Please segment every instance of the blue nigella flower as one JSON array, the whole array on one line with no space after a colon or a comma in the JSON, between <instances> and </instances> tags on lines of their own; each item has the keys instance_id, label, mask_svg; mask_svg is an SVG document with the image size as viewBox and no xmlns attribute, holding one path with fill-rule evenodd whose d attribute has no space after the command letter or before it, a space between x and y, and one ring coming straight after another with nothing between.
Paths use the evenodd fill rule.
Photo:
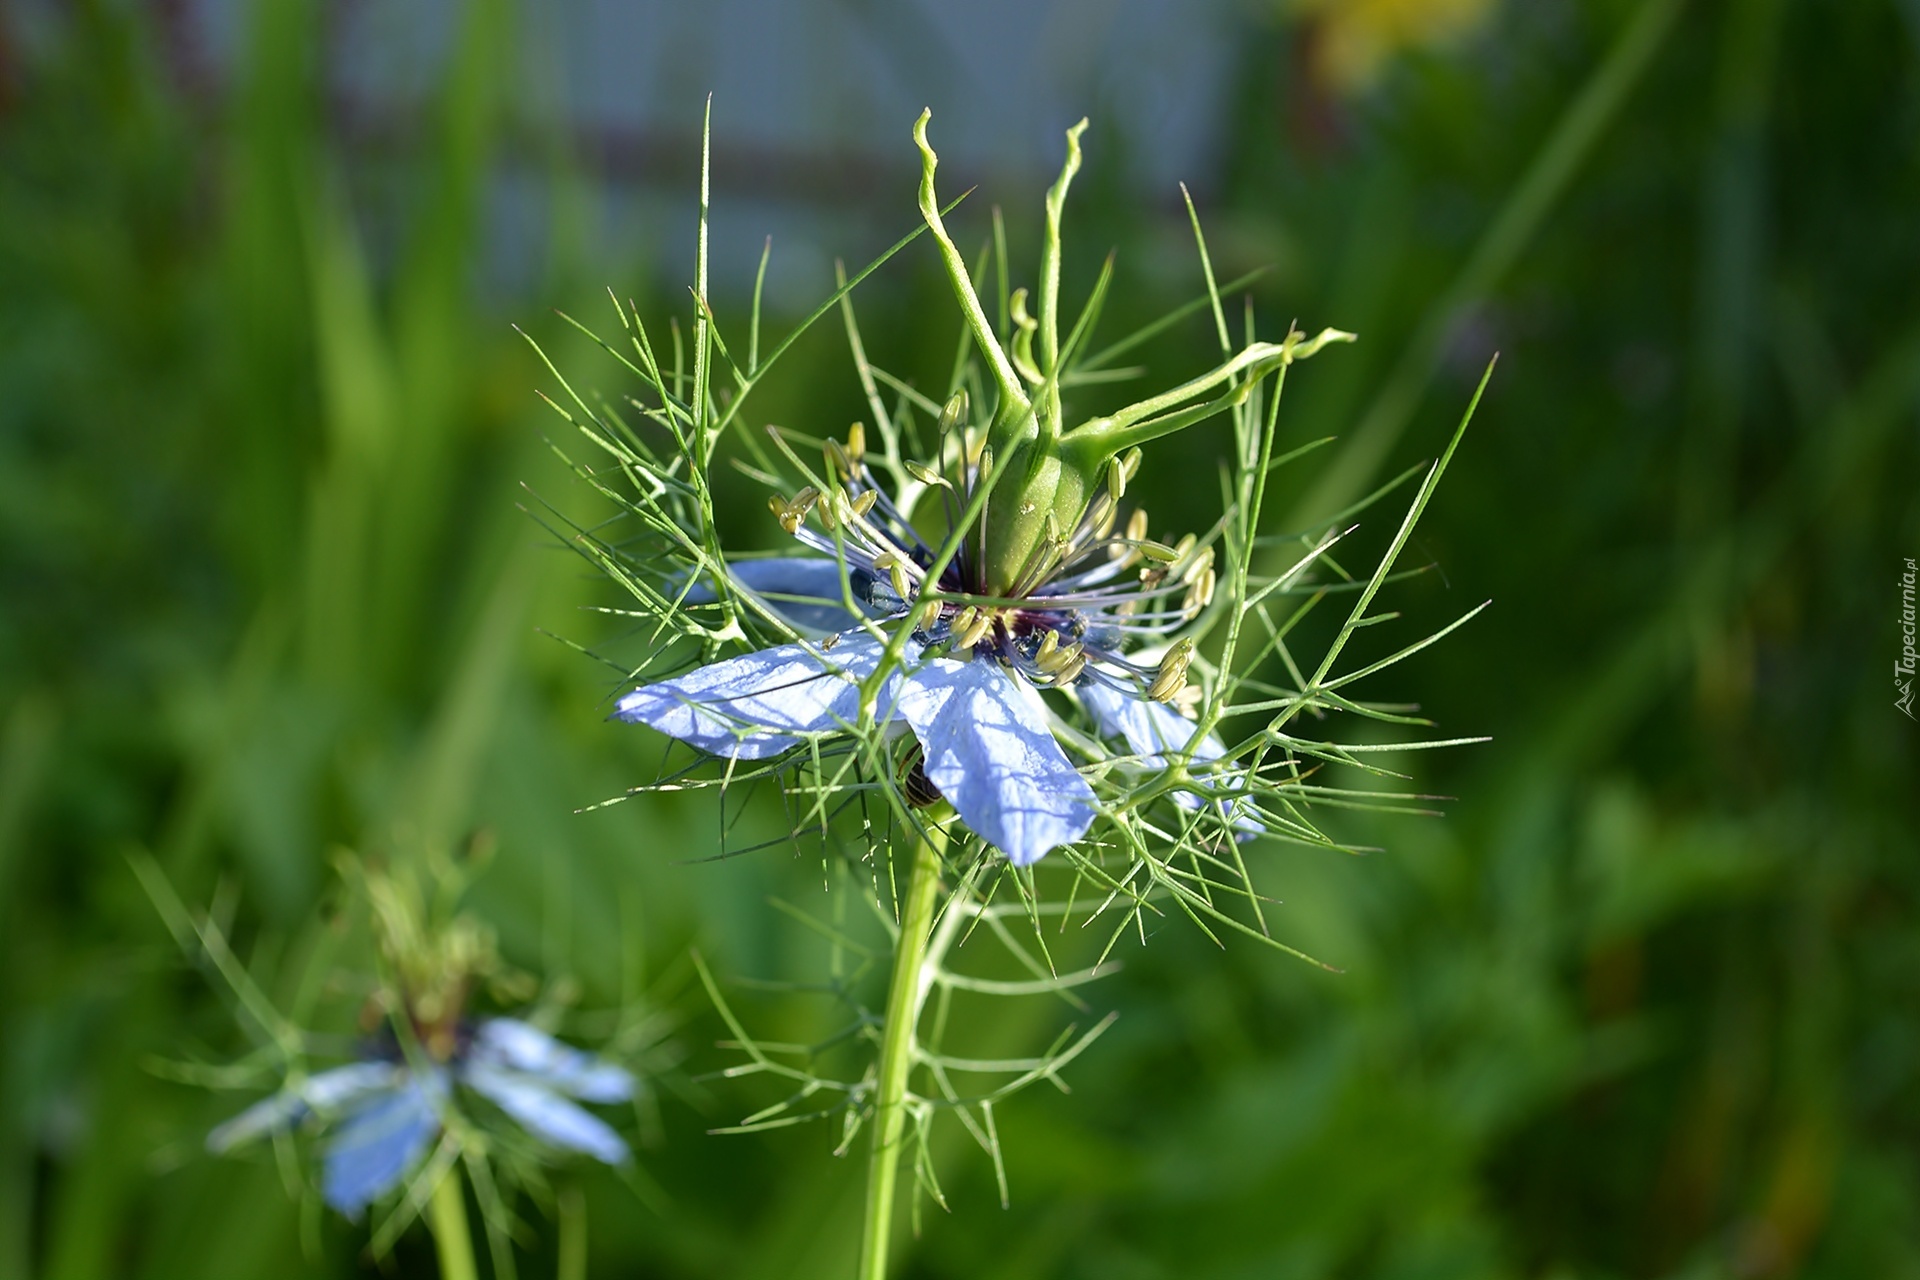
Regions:
<instances>
[{"instance_id":1,"label":"blue nigella flower","mask_svg":"<svg viewBox=\"0 0 1920 1280\"><path fill-rule=\"evenodd\" d=\"M921 748L903 789L912 803L944 797L968 826L1022 867L1085 834L1098 811L1094 792L1057 743L1042 689L1070 690L1103 736L1123 738L1143 767L1164 768L1168 755L1193 750L1189 767L1202 777L1225 749L1211 733L1195 744L1192 725L1173 705L1185 693L1191 642L1174 643L1152 664L1129 661L1124 651L1135 642L1162 642L1205 607L1213 592L1212 552L1189 537L1173 548L1148 540L1141 510L1116 534L1118 502L1139 454L1107 468L1107 488L1091 500L1073 531L1044 539L1001 591L989 592L983 518L933 584L927 580L937 554L898 504L875 482L857 428L844 448L830 441L829 456L842 483L825 494L811 487L772 505L786 530L822 556L736 562L730 571L735 585L818 639L768 648L635 689L618 700L615 718L646 725L715 755L751 761L777 756L809 737L851 727L860 715L860 683L878 671L887 640L865 624L908 626L903 664L885 679L876 703L876 719L909 727ZM975 451L969 462L952 461L953 478L911 467L923 495L939 493L951 528L990 472ZM922 598L930 594L994 599L990 605ZM1183 791L1177 798L1191 810L1203 801ZM827 532L807 527L808 515L817 514ZM1236 826L1259 829L1243 814Z\"/></svg>"},{"instance_id":2,"label":"blue nigella flower","mask_svg":"<svg viewBox=\"0 0 1920 1280\"><path fill-rule=\"evenodd\" d=\"M533 1137L551 1146L581 1152L613 1165L628 1159L628 1147L610 1126L574 1102L613 1103L631 1099L636 1082L627 1070L561 1043L524 1021L491 1017L459 1029L447 1058L415 1066L402 1054L392 1036L368 1058L319 1073L245 1110L209 1133L207 1146L218 1153L315 1118L329 1130L323 1157L322 1193L329 1206L352 1217L407 1178L443 1131L443 1116L459 1087L484 1096Z\"/></svg>"}]
</instances>

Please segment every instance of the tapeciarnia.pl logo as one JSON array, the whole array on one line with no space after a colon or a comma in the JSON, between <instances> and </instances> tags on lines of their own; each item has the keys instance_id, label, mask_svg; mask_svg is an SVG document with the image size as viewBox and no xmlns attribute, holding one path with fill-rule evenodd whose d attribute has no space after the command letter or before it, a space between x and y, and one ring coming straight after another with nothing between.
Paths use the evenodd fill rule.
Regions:
<instances>
[{"instance_id":1,"label":"tapeciarnia.pl logo","mask_svg":"<svg viewBox=\"0 0 1920 1280\"><path fill-rule=\"evenodd\" d=\"M1893 669L1897 696L1895 706L1911 719L1916 719L1914 708L1914 678L1916 670L1916 563L1914 558L1909 557L1904 560L1905 570L1901 577L1901 607L1899 615L1899 625L1902 636L1902 649Z\"/></svg>"}]
</instances>

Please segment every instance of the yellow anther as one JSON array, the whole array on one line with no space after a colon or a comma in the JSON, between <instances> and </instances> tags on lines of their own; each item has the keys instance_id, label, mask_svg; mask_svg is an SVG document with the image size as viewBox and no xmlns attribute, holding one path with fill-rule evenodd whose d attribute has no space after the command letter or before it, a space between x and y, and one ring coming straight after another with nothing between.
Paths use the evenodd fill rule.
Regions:
<instances>
[{"instance_id":1,"label":"yellow anther","mask_svg":"<svg viewBox=\"0 0 1920 1280\"><path fill-rule=\"evenodd\" d=\"M789 503L775 495L769 498L769 505L785 532L795 534L807 515L819 498L819 491L811 486L806 486Z\"/></svg>"},{"instance_id":2,"label":"yellow anther","mask_svg":"<svg viewBox=\"0 0 1920 1280\"><path fill-rule=\"evenodd\" d=\"M837 439L828 438L823 444L831 470L841 477L850 478L855 474L855 467L846 450Z\"/></svg>"},{"instance_id":3,"label":"yellow anther","mask_svg":"<svg viewBox=\"0 0 1920 1280\"><path fill-rule=\"evenodd\" d=\"M1191 557L1180 569L1180 577L1183 583L1191 584L1204 574L1212 569L1214 557L1213 550L1211 546L1201 549L1199 553Z\"/></svg>"},{"instance_id":4,"label":"yellow anther","mask_svg":"<svg viewBox=\"0 0 1920 1280\"><path fill-rule=\"evenodd\" d=\"M858 517L865 517L872 509L877 502L878 494L877 490L868 489L863 491L852 500L851 509L854 515Z\"/></svg>"},{"instance_id":5,"label":"yellow anther","mask_svg":"<svg viewBox=\"0 0 1920 1280\"><path fill-rule=\"evenodd\" d=\"M965 606L953 616L950 622L950 633L956 636L961 634L970 628L979 611L975 606Z\"/></svg>"},{"instance_id":6,"label":"yellow anther","mask_svg":"<svg viewBox=\"0 0 1920 1280\"><path fill-rule=\"evenodd\" d=\"M1143 454L1141 448L1135 447L1127 452L1121 459L1122 466L1125 479L1129 481L1136 475L1143 459Z\"/></svg>"},{"instance_id":7,"label":"yellow anther","mask_svg":"<svg viewBox=\"0 0 1920 1280\"><path fill-rule=\"evenodd\" d=\"M1106 469L1107 492L1111 499L1116 503L1124 497L1127 478L1125 467L1118 458L1108 458Z\"/></svg>"},{"instance_id":8,"label":"yellow anther","mask_svg":"<svg viewBox=\"0 0 1920 1280\"><path fill-rule=\"evenodd\" d=\"M1117 503L1108 495L1103 495L1098 505L1098 514L1093 523L1093 532L1096 539L1104 540L1111 536L1117 518L1118 508Z\"/></svg>"},{"instance_id":9,"label":"yellow anther","mask_svg":"<svg viewBox=\"0 0 1920 1280\"><path fill-rule=\"evenodd\" d=\"M902 557L896 553L888 551L873 559L874 568L887 572L895 592L904 599L909 593L909 580L904 567Z\"/></svg>"},{"instance_id":10,"label":"yellow anther","mask_svg":"<svg viewBox=\"0 0 1920 1280\"><path fill-rule=\"evenodd\" d=\"M1212 599L1216 584L1216 573L1209 567L1189 585L1183 604L1183 612L1189 618L1195 616L1209 605Z\"/></svg>"},{"instance_id":11,"label":"yellow anther","mask_svg":"<svg viewBox=\"0 0 1920 1280\"><path fill-rule=\"evenodd\" d=\"M943 437L956 426L964 423L968 415L968 396L966 390L962 388L954 393L946 403L939 417L937 431Z\"/></svg>"},{"instance_id":12,"label":"yellow anther","mask_svg":"<svg viewBox=\"0 0 1920 1280\"><path fill-rule=\"evenodd\" d=\"M1052 683L1057 686L1071 685L1080 675L1087 665L1088 657L1084 652L1076 652L1068 663L1053 673Z\"/></svg>"},{"instance_id":13,"label":"yellow anther","mask_svg":"<svg viewBox=\"0 0 1920 1280\"><path fill-rule=\"evenodd\" d=\"M866 450L866 437L863 423L856 421L850 425L845 447L845 451L851 461L857 466L863 461Z\"/></svg>"},{"instance_id":14,"label":"yellow anther","mask_svg":"<svg viewBox=\"0 0 1920 1280\"><path fill-rule=\"evenodd\" d=\"M1103 491L1089 503L1082 518L1084 528L1094 537L1102 537L1101 528L1104 524L1110 531L1115 509L1111 496Z\"/></svg>"},{"instance_id":15,"label":"yellow anther","mask_svg":"<svg viewBox=\"0 0 1920 1280\"><path fill-rule=\"evenodd\" d=\"M1049 630L1045 634L1041 643L1034 656L1035 663L1040 669L1045 670L1052 656L1059 648L1059 632Z\"/></svg>"},{"instance_id":16,"label":"yellow anther","mask_svg":"<svg viewBox=\"0 0 1920 1280\"><path fill-rule=\"evenodd\" d=\"M915 461L906 461L903 465L909 474L922 483L929 486L952 489L952 486L948 480L932 469Z\"/></svg>"},{"instance_id":17,"label":"yellow anther","mask_svg":"<svg viewBox=\"0 0 1920 1280\"><path fill-rule=\"evenodd\" d=\"M956 647L962 649L971 649L990 632L996 617L992 611L982 610L963 631L956 627Z\"/></svg>"},{"instance_id":18,"label":"yellow anther","mask_svg":"<svg viewBox=\"0 0 1920 1280\"><path fill-rule=\"evenodd\" d=\"M1146 558L1161 564L1171 564L1178 560L1182 553L1177 549L1158 542L1146 539L1137 539L1137 548Z\"/></svg>"},{"instance_id":19,"label":"yellow anther","mask_svg":"<svg viewBox=\"0 0 1920 1280\"><path fill-rule=\"evenodd\" d=\"M1161 702L1171 701L1185 685L1194 646L1192 639L1183 639L1175 644L1163 658L1155 678L1147 692L1149 699Z\"/></svg>"},{"instance_id":20,"label":"yellow anther","mask_svg":"<svg viewBox=\"0 0 1920 1280\"><path fill-rule=\"evenodd\" d=\"M1036 655L1036 666L1044 673L1056 674L1077 663L1084 665L1083 646L1076 642L1060 648L1045 656Z\"/></svg>"}]
</instances>

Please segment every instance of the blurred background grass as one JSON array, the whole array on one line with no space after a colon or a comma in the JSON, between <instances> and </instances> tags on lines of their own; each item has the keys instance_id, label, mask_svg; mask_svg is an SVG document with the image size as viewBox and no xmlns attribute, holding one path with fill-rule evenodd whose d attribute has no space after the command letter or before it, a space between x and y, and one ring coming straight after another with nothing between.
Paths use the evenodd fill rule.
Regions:
<instances>
[{"instance_id":1,"label":"blurred background grass","mask_svg":"<svg viewBox=\"0 0 1920 1280\"><path fill-rule=\"evenodd\" d=\"M1490 595L1496 609L1377 688L1490 745L1405 762L1420 788L1457 796L1444 819L1344 824L1380 855L1265 854L1275 933L1344 969L1340 976L1170 927L1091 994L1121 1020L1071 1071L1072 1095L1026 1095L1001 1116L1014 1202L1001 1210L988 1162L956 1144L907 1274L931 1276L1848 1277L1920 1275L1920 969L1915 732L1888 688L1902 558L1920 554L1920 4L1797 0L1376 0L1300 5L745 3L698 7L40 1L0 9L0 1276L371 1275L362 1230L328 1218L311 1247L269 1162L204 1158L200 1136L240 1101L166 1080L155 1061L245 1048L218 988L183 963L125 860L150 849L189 902L232 891L235 931L282 990L329 886L326 852L492 832L500 849L474 897L517 962L571 975L602 1006L699 944L723 974L804 976L821 952L767 897L819 902L820 862L775 851L689 867L720 835L710 796L659 797L576 814L654 773L659 744L600 720L616 675L536 632L618 643L591 607L615 597L516 509L522 483L583 521L605 514L552 459L521 323L585 381L624 390L550 309L610 322L607 285L653 316L685 308L700 105L714 88L716 306L738 317L763 234L775 235L770 305L791 316L830 290L832 257L861 260L912 225L910 119L926 102L972 237L1004 203L1019 261L1065 124L1090 113L1089 166L1069 218L1069 296L1121 251L1110 334L1199 288L1173 182L1194 187L1223 276L1272 263L1253 293L1273 334L1290 315L1364 335L1297 371L1282 420L1287 439L1342 438L1289 484L1271 532L1299 529L1438 447L1490 350L1504 353L1493 391L1417 542L1434 566L1399 602L1426 629ZM586 1170L594 1275L814 1276L846 1271L858 1172L820 1131L708 1138L751 1104L736 1086L683 1081L644 1156L659 1202ZM928 254L909 255L858 299L874 359L930 382L943 378L955 331ZM863 414L843 337L823 329L803 346L753 417L828 432ZM1215 441L1161 449L1137 486L1164 530L1210 520ZM690 1077L722 1064L711 1013L685 995ZM1213 339L1199 322L1153 354L1156 376L1199 368ZM738 545L773 545L759 499L743 486ZM781 829L768 797L728 837L741 846ZM762 998L755 1016L804 1029L808 1013ZM525 1275L551 1272L551 1234L524 1254Z\"/></svg>"}]
</instances>

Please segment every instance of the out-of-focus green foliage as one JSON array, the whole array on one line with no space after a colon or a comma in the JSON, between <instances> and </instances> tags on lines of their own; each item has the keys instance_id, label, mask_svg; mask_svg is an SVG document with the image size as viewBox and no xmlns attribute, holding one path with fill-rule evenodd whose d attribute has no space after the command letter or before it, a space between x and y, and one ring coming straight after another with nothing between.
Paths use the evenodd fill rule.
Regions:
<instances>
[{"instance_id":1,"label":"out-of-focus green foliage","mask_svg":"<svg viewBox=\"0 0 1920 1280\"><path fill-rule=\"evenodd\" d=\"M1920 1275L1920 939L1916 727L1892 707L1899 567L1920 551L1919 19L1910 3L1597 1L1499 8L1465 44L1398 57L1349 99L1304 72L1332 11L1245 30L1223 178L1200 191L1221 278L1273 262L1254 295L1276 334L1291 316L1362 333L1288 382L1284 438L1341 437L1267 530L1295 532L1437 449L1491 348L1504 353L1493 389L1419 536L1436 568L1406 595L1426 629L1489 595L1496 609L1398 674L1449 734L1492 733L1485 748L1404 762L1420 789L1456 796L1443 819L1347 823L1371 858L1289 852L1263 862L1276 935L1345 969L1339 976L1169 927L1085 996L1120 1019L1070 1073L1071 1096L1026 1095L999 1118L1014 1203L1002 1212L989 1164L957 1141L908 1273L927 1276L1836 1277ZM239 1102L170 1080L163 1059L230 1060L246 1047L220 987L182 962L126 859L149 852L187 902L222 902L263 983L285 996L324 930L327 850L455 844L484 827L500 850L472 896L515 964L572 979L600 1007L698 944L721 974L792 978L820 965L820 944L767 901L821 894L821 864L773 849L689 867L724 836L710 796L657 796L576 814L654 773L659 744L599 719L618 674L533 629L622 653L609 592L514 508L521 481L586 523L603 513L546 451L541 371L507 323L522 322L572 371L596 359L547 308L598 315L609 283L651 316L683 305L677 280L640 290L634 263L590 260L561 217L526 297L479 296L489 180L503 149L565 157L563 139L531 139L507 68L524 13L472 3L403 154L359 152L323 111L316 5L251 5L232 84L191 93L144 10L77 4L53 40L5 50L0 166L0 1276L354 1275L365 1231L326 1217L309 1239L271 1164L205 1157L201 1137ZM658 1199L584 1169L593 1275L831 1276L849 1271L860 1171L828 1159L826 1133L706 1137L744 1111L741 1087L696 1076L724 1062L712 1013L686 990L689 1078L671 1083L644 1164ZM1126 196L1094 150L1076 242L1121 246L1114 331L1199 290L1181 220ZM859 295L875 360L941 378L955 337L913 324L937 280L923 257ZM760 410L826 433L863 412L846 352L823 330ZM1216 511L1215 459L1183 443L1137 481L1161 526L1201 525ZM745 995L763 1032L804 1040L821 1015L801 998ZM727 806L726 844L745 849L783 831L776 797ZM1202 322L1153 357L1172 370L1204 365L1213 335ZM551 1274L554 1231L534 1205L523 1273ZM742 481L738 541L771 545L759 494ZM560 160L547 177L565 207L588 179ZM913 221L904 120L896 217ZM962 208L956 228L982 238L986 210ZM399 1273L432 1265L409 1237Z\"/></svg>"}]
</instances>

